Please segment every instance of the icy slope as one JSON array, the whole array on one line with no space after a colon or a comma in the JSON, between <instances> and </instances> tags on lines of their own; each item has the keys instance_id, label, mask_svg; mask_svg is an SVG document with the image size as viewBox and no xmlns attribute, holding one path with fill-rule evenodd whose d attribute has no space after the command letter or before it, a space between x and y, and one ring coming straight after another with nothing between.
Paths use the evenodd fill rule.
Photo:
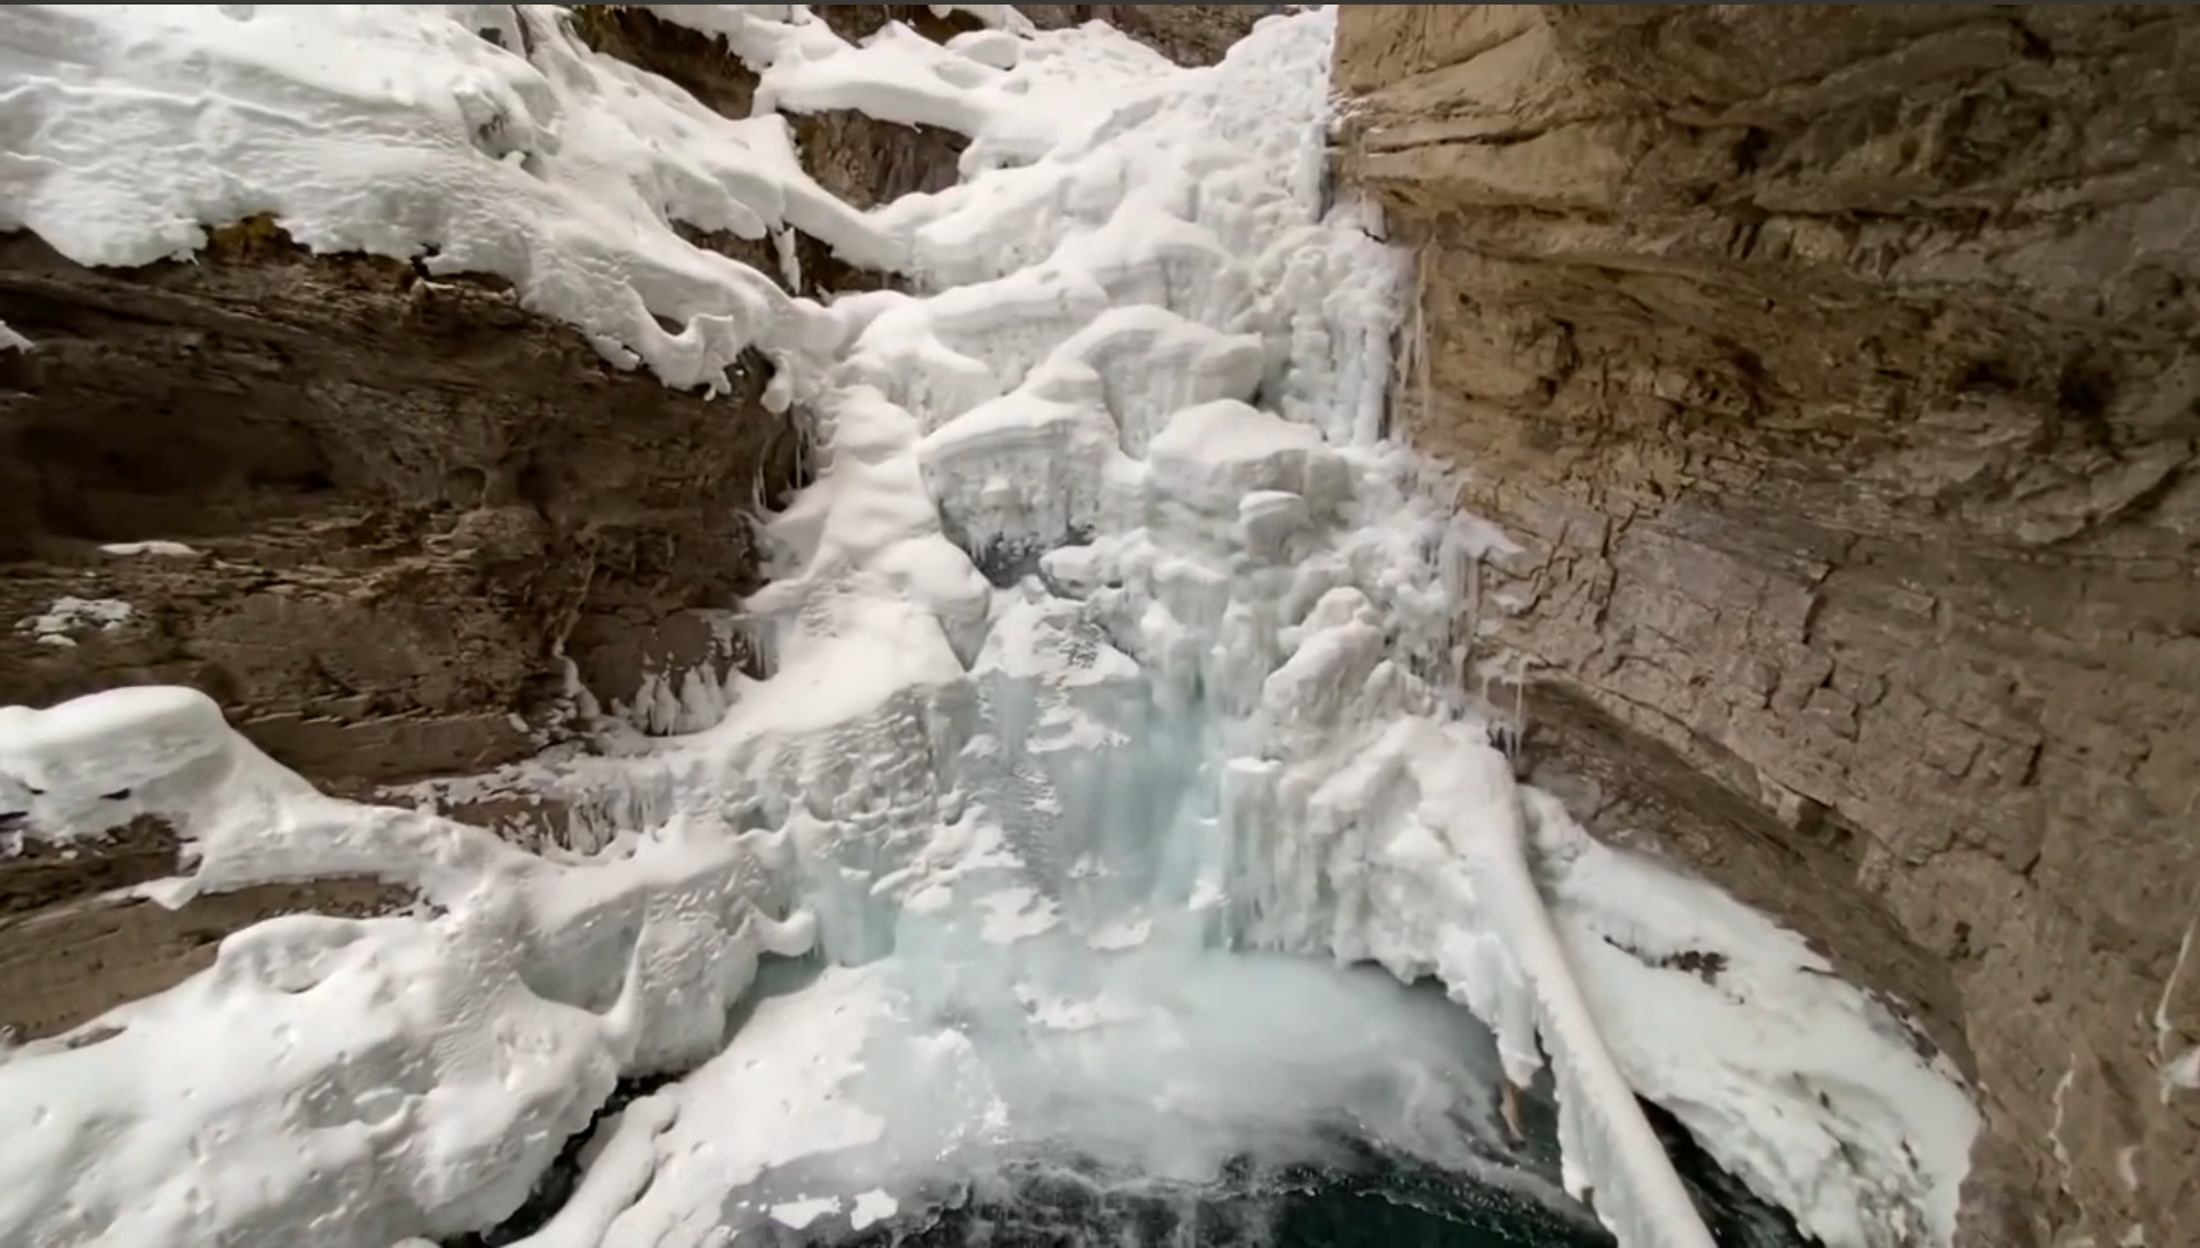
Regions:
<instances>
[{"instance_id":1,"label":"icy slope","mask_svg":"<svg viewBox=\"0 0 2200 1248\"><path fill-rule=\"evenodd\" d=\"M750 605L777 665L770 680L663 691L701 732L506 777L573 800L606 844L599 855L551 863L431 816L327 800L229 733L208 701L182 690L119 691L45 712L0 711L0 801L63 833L149 810L175 820L202 855L188 888L371 870L415 885L420 912L366 922L288 919L231 938L213 972L107 1019L102 1043L29 1045L0 1066L0 1141L0 1241L42 1246L297 1242L373 1248L496 1222L623 1073L700 1068L609 1127L582 1196L542 1242L672 1247L758 1226L854 1229L920 1200L927 1180L984 1170L1017 1149L1067 1141L1134 1170L1201 1177L1244 1150L1299 1156L1345 1121L1443 1165L1489 1169L1488 1080L1554 1059L1570 1180L1629 1246L1709 1242L1626 1090L1673 1109L1724 1164L1834 1247L1946 1241L1972 1123L1963 1095L1793 938L1713 893L1588 842L1549 800L1519 789L1458 689L1472 631L1470 560L1502 539L1445 510L1443 483L1378 435L1403 269L1354 209L1322 204L1328 16L1269 22L1214 71L1180 71L1106 30L968 35L943 50L896 29L851 49L792 6L662 6L765 68L761 106L847 108L969 132L965 185L856 215L800 174L778 117L723 121L667 85L585 51L540 6L13 6L0 16L0 65L41 119L0 173L0 225L25 224L86 262L131 263L195 246L199 223L269 209L311 246L367 248L510 276L527 300L678 385L711 380L749 343L780 361L780 393L815 413L827 456L817 484L774 521L781 575ZM790 224L915 278L924 294L866 293L822 307L676 237L671 220L754 235ZM1433 975L1495 1031L1494 1052L1403 994L1322 964L1252 950L1379 964L1404 981ZM755 1002L760 962L817 944L834 967ZM1669 965L1679 952L1724 959L1710 983Z\"/></svg>"}]
</instances>

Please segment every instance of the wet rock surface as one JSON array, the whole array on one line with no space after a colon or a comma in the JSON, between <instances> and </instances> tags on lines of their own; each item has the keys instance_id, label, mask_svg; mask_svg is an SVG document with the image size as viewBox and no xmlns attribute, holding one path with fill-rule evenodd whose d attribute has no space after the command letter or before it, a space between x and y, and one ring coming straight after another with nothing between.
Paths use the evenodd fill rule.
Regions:
<instances>
[{"instance_id":1,"label":"wet rock surface","mask_svg":"<svg viewBox=\"0 0 2200 1248\"><path fill-rule=\"evenodd\" d=\"M0 293L9 323L38 343L29 377L0 399L0 434L8 443L11 561L0 569L0 699L39 705L123 683L186 683L215 695L238 727L279 760L317 778L383 781L497 766L555 735L564 686L555 651L583 625L609 615L646 632L694 611L730 609L755 582L743 511L794 473L793 428L755 403L764 370L749 368L736 395L712 403L609 368L570 330L535 319L487 282L426 280L398 261L307 256L264 222L229 229L195 262L120 272L83 270L22 235L0 242ZM129 604L120 621L55 634L21 626L64 598ZM584 644L567 651L600 698L617 700L616 664ZM108 545L175 542L187 550L112 554Z\"/></svg>"},{"instance_id":2,"label":"wet rock surface","mask_svg":"<svg viewBox=\"0 0 2200 1248\"><path fill-rule=\"evenodd\" d=\"M1608 833L1635 833L1794 924L1865 980L1902 998L1973 1074L1987 1120L1966 1194L1967 1238L1976 1245L2200 1241L2200 1092L2170 1087L2163 1070L2200 1040L2200 968L2188 957L2200 896L2193 818L2200 787L2200 355L2200 246L2200 15L2170 6L1368 6L1342 9L1336 78L1357 101L1339 146L1340 176L1380 195L1396 237L1420 251L1420 291L1394 417L1418 444L1470 468L1463 505L1502 524L1527 550L1485 574L1479 610L1500 623L1494 645L1526 672L1526 716L1546 758L1581 774L1575 799Z\"/></svg>"},{"instance_id":3,"label":"wet rock surface","mask_svg":"<svg viewBox=\"0 0 2200 1248\"><path fill-rule=\"evenodd\" d=\"M649 374L614 370L573 329L532 315L494 280L425 277L413 264L369 257L307 255L264 218L223 227L193 260L129 270L86 270L26 234L0 238L0 317L37 349L0 354L0 703L43 705L115 685L174 682L205 690L261 749L336 792L360 796L422 777L488 772L569 734L574 707L568 674L608 709L635 703L650 678L706 666L718 675L751 662L731 614L758 582L749 514L798 482L802 444L796 419L763 408L764 362L751 361L717 400L669 390ZM0 849L8 961L0 970L0 1022L42 1036L179 981L208 963L221 935L286 910L375 913L406 902L371 882L332 881L199 899L178 912L101 891L187 871L170 845L148 849L126 835L52 856ZM507 811L488 803L481 822L556 823L556 812ZM700 59L686 78L707 88Z\"/></svg>"},{"instance_id":4,"label":"wet rock surface","mask_svg":"<svg viewBox=\"0 0 2200 1248\"><path fill-rule=\"evenodd\" d=\"M224 229L197 261L123 271L87 271L23 235L0 240L0 317L38 345L0 387L0 703L42 705L121 684L184 683L215 695L234 724L269 754L338 791L501 765L561 736L570 707L559 649L606 702L633 697L645 671L712 658L679 651L697 616L730 609L755 582L744 509L794 472L796 440L790 423L755 404L761 368L732 399L709 402L609 368L573 332L530 316L491 283L425 280L402 262L306 255L264 221ZM178 911L114 890L187 871L172 835L140 836L135 824L103 842L42 847L34 835L0 849L0 1021L28 1039L56 1033L204 968L222 936L277 913L383 913L410 900L371 881L323 881L200 898ZM111 604L106 612L56 610L71 603Z\"/></svg>"}]
</instances>

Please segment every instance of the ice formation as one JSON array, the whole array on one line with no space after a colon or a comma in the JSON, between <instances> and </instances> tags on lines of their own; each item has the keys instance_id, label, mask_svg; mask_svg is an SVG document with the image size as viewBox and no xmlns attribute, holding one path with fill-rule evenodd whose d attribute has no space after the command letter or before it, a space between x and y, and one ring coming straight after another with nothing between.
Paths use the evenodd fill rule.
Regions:
<instances>
[{"instance_id":1,"label":"ice formation","mask_svg":"<svg viewBox=\"0 0 2200 1248\"><path fill-rule=\"evenodd\" d=\"M504 779L570 803L602 849L552 860L426 813L331 800L255 751L190 690L122 689L46 710L0 709L0 801L46 835L82 835L143 812L172 820L197 856L163 900L260 881L371 872L416 890L416 912L370 920L282 918L227 939L212 971L100 1021L100 1041L27 1044L1 1063L0 1236L27 1246L292 1242L375 1248L496 1223L627 1073L692 1072L600 1128L582 1188L533 1245L718 1245L729 1228L868 1226L924 1199L924 1183L1059 1140L1139 1172L1201 1178L1239 1152L1314 1157L1342 1121L1433 1161L1513 1183L1483 1145L1491 1082L1555 1067L1568 1183L1631 1248L1710 1243L1630 1093L1671 1109L1719 1161L1832 1248L1947 1242L1973 1120L1962 1090L1789 933L1705 887L1588 840L1552 799L1519 787L1459 681L1473 627L1467 568L1501 538L1448 510L1442 478L1378 434L1405 272L1357 205L1325 203L1327 13L1268 20L1218 68L1182 71L1102 27L1033 33L1005 6L966 6L994 25L940 48L894 26L853 48L794 6L649 6L714 34L762 72L761 109L850 108L969 133L962 185L857 214L802 175L780 116L720 119L670 85L582 48L551 6L11 6L0 20L0 61L41 119L0 174L0 228L29 227L81 262L129 264L194 250L209 224L269 210L306 246L411 255L512 278L527 302L676 385L711 383L751 344L780 365L776 395L815 416L826 455L818 481L771 523L781 566L750 609L775 663L769 679L673 690L611 756L530 763ZM796 227L915 286L818 304L678 237L673 222L753 236ZM1397 985L1431 977L1487 1024ZM1715 976L1674 968L1679 953L1717 955Z\"/></svg>"}]
</instances>

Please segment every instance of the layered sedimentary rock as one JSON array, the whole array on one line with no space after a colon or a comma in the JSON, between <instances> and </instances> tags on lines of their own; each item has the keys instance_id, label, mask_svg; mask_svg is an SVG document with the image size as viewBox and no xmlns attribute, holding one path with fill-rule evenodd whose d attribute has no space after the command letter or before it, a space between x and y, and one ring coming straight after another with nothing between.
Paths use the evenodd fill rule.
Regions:
<instances>
[{"instance_id":1,"label":"layered sedimentary rock","mask_svg":"<svg viewBox=\"0 0 2200 1248\"><path fill-rule=\"evenodd\" d=\"M263 221L225 230L195 262L120 272L84 270L23 235L0 242L0 285L9 323L35 341L4 403L13 562L0 581L0 618L43 618L63 598L128 604L127 616L91 627L9 628L0 637L0 700L41 704L121 683L185 683L217 695L241 728L279 759L320 778L378 781L499 765L554 733L562 699L561 645L600 698L633 697L636 661L610 633L663 633L685 612L732 608L754 580L742 510L792 478L796 443L787 421L760 408L761 364L731 399L708 402L607 366L574 332L531 316L490 283L424 279L400 261L308 256Z\"/></svg>"},{"instance_id":2,"label":"layered sedimentary rock","mask_svg":"<svg viewBox=\"0 0 2200 1248\"><path fill-rule=\"evenodd\" d=\"M1486 570L1478 610L1497 625L1489 656L1521 677L1537 743L1575 775L1572 795L1613 835L1638 834L1803 928L1851 971L1901 997L1969 1070L1988 1120L1966 1190L1965 1235L1976 1246L2200 1243L2199 957L2191 956L2200 901L2200 347L2200 13L2168 6L1365 6L1343 8L1335 69L1353 115L1340 134L1339 173L1386 204L1394 237L1419 250L1420 284L1395 417L1415 442L1469 470L1461 504L1502 524L1525 551Z\"/></svg>"},{"instance_id":3,"label":"layered sedimentary rock","mask_svg":"<svg viewBox=\"0 0 2200 1248\"><path fill-rule=\"evenodd\" d=\"M1163 5L1129 4L1096 6L1045 6L1074 8L1076 21L1098 20L1109 24L1182 65L1213 65L1262 18L1297 6L1269 5Z\"/></svg>"}]
</instances>

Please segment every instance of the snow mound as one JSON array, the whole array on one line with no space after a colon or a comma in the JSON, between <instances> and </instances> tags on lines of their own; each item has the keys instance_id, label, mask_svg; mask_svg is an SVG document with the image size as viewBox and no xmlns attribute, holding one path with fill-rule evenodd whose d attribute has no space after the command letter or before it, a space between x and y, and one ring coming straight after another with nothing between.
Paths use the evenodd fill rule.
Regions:
<instances>
[{"instance_id":1,"label":"snow mound","mask_svg":"<svg viewBox=\"0 0 2200 1248\"><path fill-rule=\"evenodd\" d=\"M815 236L856 265L894 269L903 247L889 231L847 208L804 174L780 116L726 120L667 82L585 48L558 6L21 5L0 19L0 65L8 69L11 108L34 120L0 172L0 230L30 228L68 258L89 265L134 265L187 256L207 242L206 227L266 213L306 248L424 259L430 273L491 273L513 281L525 306L576 325L615 363L645 363L670 386L727 388L726 368L750 346L787 365L831 349L834 329L814 302L789 297L764 274L681 240L676 224L753 240L792 227ZM846 46L819 22L790 27L742 13L721 24L779 37L750 39L751 53L800 58Z\"/></svg>"},{"instance_id":2,"label":"snow mound","mask_svg":"<svg viewBox=\"0 0 2200 1248\"><path fill-rule=\"evenodd\" d=\"M721 1047L727 1007L748 988L763 953L801 954L814 929L802 911L775 918L755 908L771 891L758 855L769 837L655 837L623 856L570 867L540 862L479 831L428 816L328 799L228 729L212 700L187 688L150 687L109 690L44 711L0 707L0 803L29 812L31 827L48 835L90 832L143 813L169 820L197 855L196 871L157 897L174 905L200 890L338 874L376 873L419 892L425 913L366 920L297 916L271 920L224 940L213 968L171 991L109 1014L94 1044L30 1043L0 1062L0 1115L25 1126L0 1147L0 1223L11 1242L34 1244L190 1244L247 1228L256 1242L320 1242L335 1217L354 1242L388 1244L410 1233L453 1234L504 1218L624 1072L696 1063Z\"/></svg>"},{"instance_id":3,"label":"snow mound","mask_svg":"<svg viewBox=\"0 0 2200 1248\"><path fill-rule=\"evenodd\" d=\"M265 881L370 873L414 889L418 911L369 920L283 918L225 940L213 970L101 1020L100 1033L21 1047L2 1063L0 1240L33 1246L294 1242L365 1248L477 1229L504 1218L624 1074L692 1072L601 1128L581 1191L535 1243L677 1248L753 1227L853 1228L923 1207L927 1186L1062 1141L1148 1173L1209 1178L1238 1153L1309 1160L1345 1125L1442 1165L1525 1186L1489 1124L1490 1087L1552 1061L1561 1097L1565 1181L1629 1247L1711 1242L1632 1097L1663 1103L1730 1169L1832 1248L1947 1243L1974 1118L1960 1088L1786 932L1701 886L1589 841L1548 797L1518 787L1464 689L1473 561L1503 539L1451 510L1445 479L1379 434L1406 268L1322 182L1330 14L1267 21L1218 68L1183 72L1102 27L1033 34L996 5L991 29L939 48L893 27L852 48L797 6L650 6L717 35L762 72L760 108L842 108L969 133L961 185L856 214L801 175L778 115L732 120L575 42L553 6L11 6L0 19L0 61L36 123L0 178L0 228L29 227L84 263L134 264L198 247L205 223L268 211L307 246L403 255L513 279L526 301L674 385L717 384L740 349L766 350L824 437L820 477L770 524L779 574L748 606L774 674L684 693L662 718L703 730L514 769L510 782L568 803L596 853L553 862L430 814L331 800L260 754L190 690L124 689L43 711L0 710L0 805L61 840L143 813L170 821L195 857L162 900ZM929 293L856 295L823 307L677 237L675 222L752 237L796 227ZM1331 961L1440 981L1467 1014ZM1703 979L1672 964L1684 952L1723 968Z\"/></svg>"}]
</instances>

